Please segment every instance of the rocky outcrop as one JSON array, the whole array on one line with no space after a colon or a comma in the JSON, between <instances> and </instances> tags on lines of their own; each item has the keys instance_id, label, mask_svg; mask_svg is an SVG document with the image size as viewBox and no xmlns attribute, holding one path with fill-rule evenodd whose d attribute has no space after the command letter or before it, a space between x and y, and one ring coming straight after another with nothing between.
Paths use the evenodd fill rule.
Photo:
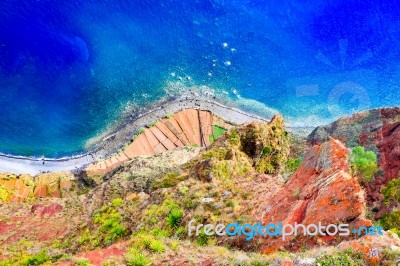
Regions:
<instances>
[{"instance_id":1,"label":"rocky outcrop","mask_svg":"<svg viewBox=\"0 0 400 266\"><path fill-rule=\"evenodd\" d=\"M342 259L362 261L362 263L345 265L361 265L365 263L379 263L391 256L390 264L394 261L392 251L400 250L400 239L386 231L382 237L360 237L353 234L340 238L336 235L325 235L288 237L284 240L279 237L256 237L247 242L244 236L187 236L187 226L192 217L199 224L234 223L253 224L259 221L264 225L271 223L329 224L348 223L351 229L362 225L369 226L373 223L365 217L365 194L356 177L350 176L349 151L340 141L330 138L325 142L315 145L306 152L301 165L288 179L280 173L290 154L289 139L281 116L277 116L268 123L253 122L231 128L207 148L188 147L153 155L135 157L97 180L97 184L80 195L75 191L76 183L69 174L44 174L34 177L5 175L1 177L0 199L7 193L7 204L0 204L0 260L7 260L9 266L38 258L40 254L45 253L47 262L54 261L59 265L74 265L86 263L84 258L94 265L131 265L137 260L144 264L169 265L311 265ZM17 190L22 192L25 186L30 187L28 199L21 202L9 202ZM306 253L291 253L287 256L274 252L278 250L299 251L305 249ZM349 258L348 248L353 248L356 252ZM274 253L269 256L260 253Z\"/></svg>"},{"instance_id":2,"label":"rocky outcrop","mask_svg":"<svg viewBox=\"0 0 400 266\"><path fill-rule=\"evenodd\" d=\"M52 173L46 173L37 175L33 177L29 175L0 174L0 202L13 202L26 200L30 197L40 198L47 197L54 197L58 198L63 197L67 197L76 194L77 181L74 175L70 172L56 172Z\"/></svg>"},{"instance_id":3,"label":"rocky outcrop","mask_svg":"<svg viewBox=\"0 0 400 266\"><path fill-rule=\"evenodd\" d=\"M220 138L215 144L202 154L201 158L192 162L191 176L201 180L211 181L215 178L223 179L227 179L253 174L278 174L281 170L289 155L289 139L284 126L283 118L277 115L268 123L251 122L232 129Z\"/></svg>"},{"instance_id":4,"label":"rocky outcrop","mask_svg":"<svg viewBox=\"0 0 400 266\"><path fill-rule=\"evenodd\" d=\"M308 143L311 145L320 144L325 141L330 137L337 139L344 143L348 147L354 147L359 145L363 146L368 150L372 150L378 154L379 162L379 167L384 171L383 174L384 179L380 179L381 182L386 183L390 180L400 176L400 106L393 108L386 108L370 110L358 113L348 117L342 118L329 125L317 127L308 137Z\"/></svg>"},{"instance_id":5,"label":"rocky outcrop","mask_svg":"<svg viewBox=\"0 0 400 266\"><path fill-rule=\"evenodd\" d=\"M310 145L319 144L327 140L330 136L343 142L348 147L354 147L359 145L363 146L368 150L374 151L378 156L378 165L380 170L375 174L373 180L365 185L369 206L374 206L379 205L382 199L381 190L390 180L400 177L400 106L393 108L386 108L370 110L355 114L349 117L342 118L329 125L318 127L308 136L308 142Z\"/></svg>"},{"instance_id":6,"label":"rocky outcrop","mask_svg":"<svg viewBox=\"0 0 400 266\"><path fill-rule=\"evenodd\" d=\"M363 225L370 226L372 222L365 219L363 210L365 206L364 193L356 178L354 178L349 174L348 151L346 147L337 140L332 139L320 145L315 145L311 150L307 152L299 169L290 177L289 182L273 194L265 204L263 209L259 210L260 217L263 224L276 223L290 224L294 225L295 223L307 225L320 223L325 226L329 224L347 223L352 227ZM277 238L267 239L263 238L262 251L269 253L275 251L283 247L290 250L296 250L305 246L312 246L324 243L334 243L338 240L338 236L322 236L306 237L302 235L297 237L292 236L284 240Z\"/></svg>"}]
</instances>

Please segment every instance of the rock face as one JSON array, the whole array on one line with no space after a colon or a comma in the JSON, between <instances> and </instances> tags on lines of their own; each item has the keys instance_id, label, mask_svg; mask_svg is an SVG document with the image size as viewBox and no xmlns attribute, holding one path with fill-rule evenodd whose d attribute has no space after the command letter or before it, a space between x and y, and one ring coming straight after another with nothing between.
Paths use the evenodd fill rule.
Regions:
<instances>
[{"instance_id":1,"label":"rock face","mask_svg":"<svg viewBox=\"0 0 400 266\"><path fill-rule=\"evenodd\" d=\"M400 106L393 108L385 108L366 111L355 114L349 117L342 118L329 125L317 127L308 137L308 143L312 145L319 144L327 140L330 136L341 141L348 147L352 147L360 145L364 146L368 150L372 150L378 153L379 159L379 166L384 172L383 176L386 183L391 179L399 177L400 173Z\"/></svg>"},{"instance_id":2,"label":"rock face","mask_svg":"<svg viewBox=\"0 0 400 266\"><path fill-rule=\"evenodd\" d=\"M61 199L51 198L50 201L38 203L33 205L21 203L11 203L0 206L0 213L8 219L0 219L0 232L1 236L0 241L0 250L5 250L3 246L12 245L18 242L24 240L44 242L45 241L54 241L56 238L64 236L73 228L80 223L84 213L79 210L72 208L65 208L66 202ZM78 201L75 201L68 203L77 207Z\"/></svg>"},{"instance_id":3,"label":"rock face","mask_svg":"<svg viewBox=\"0 0 400 266\"><path fill-rule=\"evenodd\" d=\"M198 162L191 170L192 176L202 180L211 181L215 178L235 178L235 176L242 177L251 173L266 174L275 174L279 173L287 159L289 154L289 141L282 117L277 115L268 123L263 123L253 122L245 124L231 130L223 136L207 151L202 156L202 160Z\"/></svg>"},{"instance_id":4,"label":"rock face","mask_svg":"<svg viewBox=\"0 0 400 266\"><path fill-rule=\"evenodd\" d=\"M343 142L348 147L352 147L360 145L377 153L379 162L379 167L380 171L375 175L373 179L366 187L369 205L373 205L382 199L380 192L381 188L387 184L390 180L400 177L400 107L388 108L377 109L361 112L349 117L342 118L329 125L318 127L308 136L308 143L311 145L319 144L327 140L330 136Z\"/></svg>"},{"instance_id":5,"label":"rock face","mask_svg":"<svg viewBox=\"0 0 400 266\"><path fill-rule=\"evenodd\" d=\"M47 197L54 197L58 198L63 197L68 197L76 193L76 188L77 182L74 175L69 172L56 172L54 173L50 173L40 174L34 177L27 175L0 174L0 202L15 202L22 201L30 197L40 198Z\"/></svg>"},{"instance_id":6,"label":"rock face","mask_svg":"<svg viewBox=\"0 0 400 266\"><path fill-rule=\"evenodd\" d=\"M260 210L261 219L264 225L271 223L278 223L289 224L300 223L305 225L321 223L323 225L343 223L348 223L350 227L363 225L370 226L371 222L365 219L363 211L365 204L363 191L356 178L353 178L349 173L349 165L347 159L348 153L347 149L341 142L331 139L321 145L317 145L307 152L299 169L290 177L290 181L272 195L266 203L264 210ZM269 253L278 250L278 248L283 247L290 250L297 250L304 245L311 246L322 243L335 243L338 236L325 236L305 237L301 235L297 237L290 237L284 241L280 238L263 238L262 251Z\"/></svg>"},{"instance_id":7,"label":"rock face","mask_svg":"<svg viewBox=\"0 0 400 266\"><path fill-rule=\"evenodd\" d=\"M319 263L318 258L329 249L331 253L342 252L341 256L347 256L349 247L362 253L353 254L360 261L367 263L381 263L388 256L394 261L392 251L400 250L400 239L386 231L382 237L369 237L328 235L275 237L257 237L247 242L244 236L188 236L186 229L192 218L199 224L234 223L253 224L259 221L264 225L271 223L336 225L340 223L349 224L349 229L372 225L371 221L366 219L364 212L366 205L364 191L357 179L352 177L348 160L349 150L339 141L332 138L309 149L306 153L299 169L286 180L281 168L286 162L289 155L289 140L281 117L277 116L269 123L249 123L232 128L207 148L186 148L149 156L138 156L97 180L97 186L89 187L87 193L77 193L75 180L67 173L42 174L33 178L29 176L0 175L0 260L7 260L8 265L26 265L18 262L35 261L43 250L48 256L48 263L54 260L57 265L83 265L82 258L88 259L92 265L130 265L147 258L142 264L169 265L312 265ZM255 252L272 253L278 250L297 251L306 249L304 254L293 253L284 257L276 253L269 256ZM22 192L29 187L28 199L20 202L9 202ZM390 126L385 132L396 139ZM387 146L388 152L392 152L394 148ZM328 260L336 260L336 254Z\"/></svg>"}]
</instances>

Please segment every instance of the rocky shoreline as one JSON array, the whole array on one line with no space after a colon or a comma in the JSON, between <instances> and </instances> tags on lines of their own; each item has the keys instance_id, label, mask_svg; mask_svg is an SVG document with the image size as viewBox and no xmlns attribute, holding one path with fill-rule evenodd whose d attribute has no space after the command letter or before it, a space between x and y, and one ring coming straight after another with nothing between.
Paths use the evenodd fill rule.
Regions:
<instances>
[{"instance_id":1,"label":"rocky shoreline","mask_svg":"<svg viewBox=\"0 0 400 266\"><path fill-rule=\"evenodd\" d=\"M43 172L66 171L78 171L87 165L95 161L103 159L117 151L132 139L138 130L150 124L159 119L179 111L189 108L200 109L209 111L230 123L235 124L240 124L255 120L264 121L268 121L274 114L266 114L268 117L263 118L254 114L248 113L236 108L224 105L212 99L196 95L192 96L184 95L175 99L157 103L156 107L142 114L132 115L128 118L126 118L106 136L93 142L88 152L84 154L60 158L37 158L0 154L0 172L8 172L16 174L28 174L35 175Z\"/></svg>"}]
</instances>

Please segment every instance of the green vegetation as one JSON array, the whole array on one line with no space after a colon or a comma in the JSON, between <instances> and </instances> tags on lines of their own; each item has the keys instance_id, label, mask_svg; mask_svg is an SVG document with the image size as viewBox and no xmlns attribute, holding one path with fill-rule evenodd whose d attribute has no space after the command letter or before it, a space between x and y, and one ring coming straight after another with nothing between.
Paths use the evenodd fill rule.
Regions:
<instances>
[{"instance_id":1,"label":"green vegetation","mask_svg":"<svg viewBox=\"0 0 400 266\"><path fill-rule=\"evenodd\" d=\"M292 173L296 172L299 167L300 167L301 163L301 158L295 158L297 159L290 158L286 161L285 168L286 172L288 173Z\"/></svg>"},{"instance_id":2,"label":"green vegetation","mask_svg":"<svg viewBox=\"0 0 400 266\"><path fill-rule=\"evenodd\" d=\"M144 213L144 221L145 225L144 229L153 231L154 230L159 232L162 234L167 233L160 229L155 229L154 225L158 224L162 229L165 225L168 234L175 232L180 225L183 216L183 212L177 204L171 199L165 199L160 205L154 204L148 206Z\"/></svg>"},{"instance_id":3,"label":"green vegetation","mask_svg":"<svg viewBox=\"0 0 400 266\"><path fill-rule=\"evenodd\" d=\"M95 228L87 228L80 233L79 237L75 242L80 246L88 244L93 247L106 246L111 244L118 240L127 235L128 231L122 223L122 218L120 214L117 209L123 205L123 200L119 198L116 198L109 203L98 210L95 214L93 218L93 223L98 226Z\"/></svg>"},{"instance_id":4,"label":"green vegetation","mask_svg":"<svg viewBox=\"0 0 400 266\"><path fill-rule=\"evenodd\" d=\"M50 261L50 257L45 251L41 251L40 253L33 255L30 256L25 259L22 263L22 265L30 266L33 265L39 265L43 264L48 261Z\"/></svg>"},{"instance_id":5,"label":"green vegetation","mask_svg":"<svg viewBox=\"0 0 400 266\"><path fill-rule=\"evenodd\" d=\"M220 138L220 137L228 130L224 128L216 125L214 125L213 124L212 129L213 134L209 136L209 139L211 144L216 140Z\"/></svg>"},{"instance_id":6,"label":"green vegetation","mask_svg":"<svg viewBox=\"0 0 400 266\"><path fill-rule=\"evenodd\" d=\"M228 140L230 144L234 146L238 146L240 143L240 136L237 130L233 129L232 129L229 134L229 136Z\"/></svg>"},{"instance_id":7,"label":"green vegetation","mask_svg":"<svg viewBox=\"0 0 400 266\"><path fill-rule=\"evenodd\" d=\"M178 208L172 208L170 212L167 217L166 222L166 223L171 229L175 229L178 228L181 222L183 215L183 211Z\"/></svg>"},{"instance_id":8,"label":"green vegetation","mask_svg":"<svg viewBox=\"0 0 400 266\"><path fill-rule=\"evenodd\" d=\"M400 201L400 178L398 178L390 181L381 191L384 197L386 203L396 202L399 203Z\"/></svg>"},{"instance_id":9,"label":"green vegetation","mask_svg":"<svg viewBox=\"0 0 400 266\"><path fill-rule=\"evenodd\" d=\"M322 256L317 259L317 264L323 266L352 266L365 265L362 254L351 250L346 250L348 251L333 253L335 254L326 254Z\"/></svg>"},{"instance_id":10,"label":"green vegetation","mask_svg":"<svg viewBox=\"0 0 400 266\"><path fill-rule=\"evenodd\" d=\"M354 174L362 176L364 180L368 182L371 181L374 174L378 169L377 164L377 157L375 153L371 151L365 151L364 147L360 146L359 146L352 148L351 166Z\"/></svg>"},{"instance_id":11,"label":"green vegetation","mask_svg":"<svg viewBox=\"0 0 400 266\"><path fill-rule=\"evenodd\" d=\"M125 259L125 261L128 266L146 266L151 264L151 261L147 258L139 251L135 250L137 249L132 249L126 254Z\"/></svg>"},{"instance_id":12,"label":"green vegetation","mask_svg":"<svg viewBox=\"0 0 400 266\"><path fill-rule=\"evenodd\" d=\"M241 148L245 154L251 158L253 162L253 166L258 173L276 174L283 169L287 160L289 151L290 139L286 131L285 131L283 119L281 116L276 116L270 124L260 124L252 123L245 127L243 132L240 133L241 139Z\"/></svg>"},{"instance_id":13,"label":"green vegetation","mask_svg":"<svg viewBox=\"0 0 400 266\"><path fill-rule=\"evenodd\" d=\"M88 259L84 258L81 258L77 260L74 265L77 266L86 266L90 265L90 263Z\"/></svg>"},{"instance_id":14,"label":"green vegetation","mask_svg":"<svg viewBox=\"0 0 400 266\"><path fill-rule=\"evenodd\" d=\"M27 250L25 250L28 247L24 247L24 250L20 250L15 252L19 254L14 257L0 262L0 266L20 265L23 266L33 266L47 264L45 265L50 264L57 261L66 255L64 254L59 254L49 255L45 249L43 249L39 252L35 254L27 254Z\"/></svg>"},{"instance_id":15,"label":"green vegetation","mask_svg":"<svg viewBox=\"0 0 400 266\"><path fill-rule=\"evenodd\" d=\"M400 256L400 251L396 250L387 249L383 249L381 255L381 260L380 265L398 265L399 260Z\"/></svg>"},{"instance_id":16,"label":"green vegetation","mask_svg":"<svg viewBox=\"0 0 400 266\"><path fill-rule=\"evenodd\" d=\"M177 172L168 172L164 177L160 179L155 181L152 186L153 189L166 188L173 187L177 185L180 182L186 179L186 177L182 175L181 175Z\"/></svg>"},{"instance_id":17,"label":"green vegetation","mask_svg":"<svg viewBox=\"0 0 400 266\"><path fill-rule=\"evenodd\" d=\"M145 250L158 253L163 253L165 250L165 246L163 242L161 241L160 236L156 236L150 233L151 232L141 231L133 237L134 244L134 248L140 251L144 251Z\"/></svg>"},{"instance_id":18,"label":"green vegetation","mask_svg":"<svg viewBox=\"0 0 400 266\"><path fill-rule=\"evenodd\" d=\"M154 254L159 254L165 252L166 248L162 240L164 236L161 236L160 233L164 231L157 229L159 230L152 230L151 232L141 231L134 235L132 239L133 241L133 246L128 252L125 257L126 264L136 266L150 265L154 258Z\"/></svg>"},{"instance_id":19,"label":"green vegetation","mask_svg":"<svg viewBox=\"0 0 400 266\"><path fill-rule=\"evenodd\" d=\"M168 231L160 229L161 228L156 227L154 228L150 231L151 236L152 235L158 237L169 237L170 235L170 233Z\"/></svg>"},{"instance_id":20,"label":"green vegetation","mask_svg":"<svg viewBox=\"0 0 400 266\"><path fill-rule=\"evenodd\" d=\"M1 202L6 202L9 196L10 196L10 192L6 189L1 186L0 187L0 198Z\"/></svg>"},{"instance_id":21,"label":"green vegetation","mask_svg":"<svg viewBox=\"0 0 400 266\"><path fill-rule=\"evenodd\" d=\"M208 239L209 241L210 236L207 235L203 232L205 231L201 231L199 235L197 236L196 243L200 246L204 246L208 244Z\"/></svg>"},{"instance_id":22,"label":"green vegetation","mask_svg":"<svg viewBox=\"0 0 400 266\"><path fill-rule=\"evenodd\" d=\"M149 128L154 127L158 121L157 119L156 121L154 121L146 126Z\"/></svg>"},{"instance_id":23,"label":"green vegetation","mask_svg":"<svg viewBox=\"0 0 400 266\"><path fill-rule=\"evenodd\" d=\"M396 233L398 233L400 230L400 210L395 210L391 212L384 214L379 221L379 224L386 230L391 230Z\"/></svg>"},{"instance_id":24,"label":"green vegetation","mask_svg":"<svg viewBox=\"0 0 400 266\"><path fill-rule=\"evenodd\" d=\"M127 230L123 224L122 226L122 219L120 215L113 207L114 200L111 204L112 207L106 208L99 211L94 217L94 223L99 224L99 232L102 233L101 238L104 244L108 245L114 242L118 239L125 235Z\"/></svg>"},{"instance_id":25,"label":"green vegetation","mask_svg":"<svg viewBox=\"0 0 400 266\"><path fill-rule=\"evenodd\" d=\"M119 207L123 205L123 200L120 198L116 198L112 200L111 203L111 207Z\"/></svg>"}]
</instances>

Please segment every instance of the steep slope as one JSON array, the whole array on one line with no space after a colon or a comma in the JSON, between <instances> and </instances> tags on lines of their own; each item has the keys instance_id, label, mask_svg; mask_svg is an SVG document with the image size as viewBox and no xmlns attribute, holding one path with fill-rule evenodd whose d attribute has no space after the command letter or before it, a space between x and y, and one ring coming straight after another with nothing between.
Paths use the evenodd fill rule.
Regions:
<instances>
[{"instance_id":1,"label":"steep slope","mask_svg":"<svg viewBox=\"0 0 400 266\"><path fill-rule=\"evenodd\" d=\"M327 265L334 260L344 265L362 265L375 263L392 266L400 255L400 239L394 234L385 231L382 236L365 236L352 234L348 236L327 235L276 237L255 236L250 240L246 240L246 234L231 236L206 235L203 230L196 236L189 236L189 224L192 219L198 224L255 224L259 222L263 224L282 222L286 224L301 223L307 225L320 222L324 225L346 223L350 225L350 229L373 224L365 215L366 200L364 190L350 170L349 151L341 142L332 138L307 150L299 168L288 167L287 162L290 157L291 137L285 130L283 118L277 115L269 123L253 122L233 127L207 147L188 147L152 155L136 156L100 178L93 179L83 176L91 186L84 189L79 185L65 197L29 197L18 202L10 202L0 205L0 231L2 235L0 242L0 265L23 265L51 263L58 265L80 265L90 263L96 265L315 265Z\"/></svg>"},{"instance_id":2,"label":"steep slope","mask_svg":"<svg viewBox=\"0 0 400 266\"><path fill-rule=\"evenodd\" d=\"M319 144L327 140L330 136L340 140L348 147L363 146L367 150L377 153L379 170L375 174L370 182L364 182L363 185L366 188L368 205L373 212L376 219L392 209L388 205L383 203L384 197L380 191L391 181L400 177L400 107L393 108L385 108L370 110L355 114L349 117L342 118L329 125L317 127L308 137L308 142L310 145Z\"/></svg>"}]
</instances>

